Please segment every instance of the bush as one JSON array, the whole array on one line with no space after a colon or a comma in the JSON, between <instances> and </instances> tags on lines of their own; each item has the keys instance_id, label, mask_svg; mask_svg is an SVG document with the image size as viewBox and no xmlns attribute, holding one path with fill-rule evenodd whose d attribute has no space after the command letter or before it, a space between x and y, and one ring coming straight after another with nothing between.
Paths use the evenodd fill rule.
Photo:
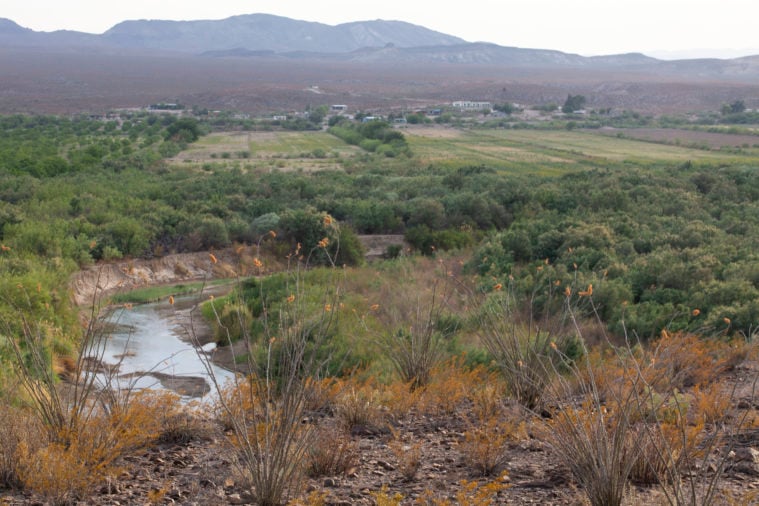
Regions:
<instances>
[{"instance_id":1,"label":"bush","mask_svg":"<svg viewBox=\"0 0 759 506\"><path fill-rule=\"evenodd\" d=\"M308 449L307 456L306 472L310 477L331 476L345 474L359 463L359 445L343 433L334 429L319 428L312 446Z\"/></svg>"},{"instance_id":2,"label":"bush","mask_svg":"<svg viewBox=\"0 0 759 506\"><path fill-rule=\"evenodd\" d=\"M21 476L19 472L19 455L21 450L35 452L44 440L43 430L38 420L26 412L1 402L0 407L0 488L10 488L22 485Z\"/></svg>"}]
</instances>

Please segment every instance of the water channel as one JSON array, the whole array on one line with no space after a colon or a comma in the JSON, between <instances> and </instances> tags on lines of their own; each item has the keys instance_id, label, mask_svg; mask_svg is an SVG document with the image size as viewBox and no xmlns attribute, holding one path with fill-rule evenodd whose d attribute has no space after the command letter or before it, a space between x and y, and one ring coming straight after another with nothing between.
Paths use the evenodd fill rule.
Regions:
<instances>
[{"instance_id":1,"label":"water channel","mask_svg":"<svg viewBox=\"0 0 759 506\"><path fill-rule=\"evenodd\" d=\"M98 374L98 379L105 384L109 381L122 389L161 388L171 390L188 399L201 398L213 391L212 375L220 385L234 376L231 372L212 363L208 354L201 349L196 349L191 342L189 329L183 328L183 323L190 319L178 317L178 313L189 309L177 309L164 302L136 305L128 309L118 309L112 312L109 318L112 330L106 335L101 351L101 370ZM177 299L177 307L183 301Z\"/></svg>"}]
</instances>

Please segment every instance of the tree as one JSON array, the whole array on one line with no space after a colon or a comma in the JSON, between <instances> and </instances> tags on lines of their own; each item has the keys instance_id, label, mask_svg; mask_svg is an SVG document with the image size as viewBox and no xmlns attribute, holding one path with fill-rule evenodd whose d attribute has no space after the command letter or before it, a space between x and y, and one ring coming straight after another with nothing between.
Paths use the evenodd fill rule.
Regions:
<instances>
[{"instance_id":1,"label":"tree","mask_svg":"<svg viewBox=\"0 0 759 506\"><path fill-rule=\"evenodd\" d=\"M495 104L493 107L494 110L509 115L515 112L517 110L516 109L513 104L509 103L505 103L501 104Z\"/></svg>"},{"instance_id":2,"label":"tree","mask_svg":"<svg viewBox=\"0 0 759 506\"><path fill-rule=\"evenodd\" d=\"M572 113L583 108L586 102L586 98L582 95L573 95L569 94L562 108L562 112L566 114Z\"/></svg>"},{"instance_id":3,"label":"tree","mask_svg":"<svg viewBox=\"0 0 759 506\"><path fill-rule=\"evenodd\" d=\"M721 111L722 115L737 114L744 112L746 108L745 104L743 100L736 100L729 104L723 104Z\"/></svg>"}]
</instances>

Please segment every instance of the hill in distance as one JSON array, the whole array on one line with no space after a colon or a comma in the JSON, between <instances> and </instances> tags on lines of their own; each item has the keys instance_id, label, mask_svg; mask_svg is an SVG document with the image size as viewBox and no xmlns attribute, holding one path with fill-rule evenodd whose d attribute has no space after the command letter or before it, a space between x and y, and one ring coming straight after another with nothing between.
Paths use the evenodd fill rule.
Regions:
<instances>
[{"instance_id":1,"label":"hill in distance","mask_svg":"<svg viewBox=\"0 0 759 506\"><path fill-rule=\"evenodd\" d=\"M746 98L748 107L759 107L749 98L759 96L759 56L726 60L712 59L663 61L637 53L589 57L554 50L508 47L482 42L473 43L403 21L358 21L334 26L264 14L247 14L220 20L177 21L145 20L122 21L101 35L70 31L36 32L7 19L0 19L0 67L9 71L0 73L0 112L38 111L60 113L75 110L101 111L113 107L137 106L158 101L181 101L210 108L266 111L307 106L315 100L312 85L320 85L321 101L350 104L365 108L437 103L464 98L527 103L562 102L569 92L588 95L590 106L661 110L688 110L717 107L736 98Z\"/></svg>"}]
</instances>

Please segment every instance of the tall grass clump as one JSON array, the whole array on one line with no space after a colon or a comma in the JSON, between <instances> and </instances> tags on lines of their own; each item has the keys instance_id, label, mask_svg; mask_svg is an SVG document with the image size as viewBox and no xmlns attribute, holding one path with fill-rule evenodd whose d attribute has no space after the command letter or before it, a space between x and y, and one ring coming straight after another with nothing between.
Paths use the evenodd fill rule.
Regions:
<instances>
[{"instance_id":1,"label":"tall grass clump","mask_svg":"<svg viewBox=\"0 0 759 506\"><path fill-rule=\"evenodd\" d=\"M555 411L545 423L547 441L561 461L566 465L593 505L621 505L631 481L659 487L667 503L673 505L713 505L719 496L719 481L726 469L735 438L745 425L747 412L726 418L716 416L710 406L706 405L701 388L717 388L718 373L723 370L722 364L734 363L736 351L733 347L688 335L663 333L662 338L648 346L626 340L621 346L614 346L606 336L605 352L586 353L580 360L561 359L564 374L557 370L548 394ZM566 312L581 337L582 331L571 302L571 295L567 293ZM734 400L735 391L722 390L723 394ZM750 384L753 399L757 379ZM692 392L683 389L695 386Z\"/></svg>"},{"instance_id":2,"label":"tall grass clump","mask_svg":"<svg viewBox=\"0 0 759 506\"><path fill-rule=\"evenodd\" d=\"M304 254L297 248L291 255L285 283L288 294L286 301L274 312L267 306L266 297L261 296L264 306L260 314L262 334L254 338L250 333L251 325L243 311L238 314L249 374L239 375L228 385L215 384L220 394L217 409L230 430L229 442L234 451L239 470L247 480L258 505L278 505L300 492L316 433L316 425L304 422L308 415L307 408L311 399L313 381L318 380L329 359L328 338L339 316L342 272L332 264L327 269L328 288L317 296L304 284L304 275L312 255L331 258L326 250L328 242L325 238L313 250ZM240 300L234 306L245 307L245 301ZM227 343L231 352L232 339L229 335Z\"/></svg>"},{"instance_id":3,"label":"tall grass clump","mask_svg":"<svg viewBox=\"0 0 759 506\"><path fill-rule=\"evenodd\" d=\"M369 312L372 317L372 323L362 318L367 332L375 335L380 355L403 383L407 383L412 390L426 386L430 381L433 370L444 360L462 326L456 313L460 293L455 278L447 273L441 273L442 259L438 265L427 259L401 259L391 263L378 287L378 292Z\"/></svg>"},{"instance_id":4,"label":"tall grass clump","mask_svg":"<svg viewBox=\"0 0 759 506\"><path fill-rule=\"evenodd\" d=\"M512 283L505 287L497 282L488 293L475 303L479 305L476 314L476 332L505 379L511 396L525 408L532 411L539 411L542 407L544 394L557 373L562 356L556 350L565 350L575 334L566 311L554 311L555 301L560 295L554 292L554 284L549 284L546 290L538 282L526 301L518 295ZM538 296L542 299L540 309L536 301Z\"/></svg>"}]
</instances>

